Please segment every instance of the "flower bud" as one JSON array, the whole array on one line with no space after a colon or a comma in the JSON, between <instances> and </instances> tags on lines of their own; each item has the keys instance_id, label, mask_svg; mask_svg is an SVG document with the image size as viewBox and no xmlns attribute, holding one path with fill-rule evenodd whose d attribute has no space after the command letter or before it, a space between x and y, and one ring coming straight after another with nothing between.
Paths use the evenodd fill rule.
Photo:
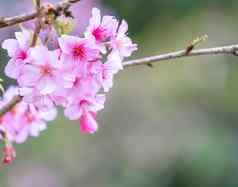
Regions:
<instances>
[{"instance_id":1,"label":"flower bud","mask_svg":"<svg viewBox=\"0 0 238 187\"><path fill-rule=\"evenodd\" d=\"M7 165L11 164L14 160L16 156L15 150L13 146L11 145L6 145L3 149L3 156L2 163Z\"/></svg>"}]
</instances>

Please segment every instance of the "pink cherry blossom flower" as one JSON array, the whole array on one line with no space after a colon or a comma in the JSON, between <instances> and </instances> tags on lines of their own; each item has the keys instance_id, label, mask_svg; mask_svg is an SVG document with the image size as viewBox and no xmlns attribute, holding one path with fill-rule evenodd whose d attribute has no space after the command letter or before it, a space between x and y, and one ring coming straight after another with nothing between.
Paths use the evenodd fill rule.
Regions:
<instances>
[{"instance_id":1,"label":"pink cherry blossom flower","mask_svg":"<svg viewBox=\"0 0 238 187\"><path fill-rule=\"evenodd\" d=\"M45 130L47 126L46 123L47 121L51 121L55 119L57 112L55 108L50 109L52 110L45 111L41 111L38 109L32 104L24 103L26 102L22 101L16 105L13 109L0 118L0 125L4 130L7 134L9 141L19 143L24 143L28 136L30 136L37 137L41 131ZM18 88L16 87L10 87L5 93L3 98L0 103L1 107L8 103L8 100L13 98L14 96L18 95Z\"/></svg>"},{"instance_id":2,"label":"pink cherry blossom flower","mask_svg":"<svg viewBox=\"0 0 238 187\"><path fill-rule=\"evenodd\" d=\"M54 102L51 94L43 94L45 95L40 94L38 90L36 88L22 87L20 88L19 89L19 95L22 96L23 96L23 101L29 104L32 104L40 110L42 111L46 111L50 110L55 107L55 103Z\"/></svg>"},{"instance_id":3,"label":"pink cherry blossom flower","mask_svg":"<svg viewBox=\"0 0 238 187\"><path fill-rule=\"evenodd\" d=\"M89 97L95 96L99 90L100 90L101 86L95 79L93 76L89 76L85 77L76 76L72 86L71 88L67 88L61 87L56 91L52 94L52 98L56 104L64 107L76 101L81 99L81 98L86 96Z\"/></svg>"},{"instance_id":4,"label":"pink cherry blossom flower","mask_svg":"<svg viewBox=\"0 0 238 187\"><path fill-rule=\"evenodd\" d=\"M83 98L74 103L67 107L66 108L64 113L66 117L67 117L71 120L79 120L82 122L81 125L81 130L86 133L94 133L97 129L97 124L95 120L95 117L91 115L93 114L97 114L95 113L104 108L105 96L103 95L98 95L94 97Z\"/></svg>"},{"instance_id":5,"label":"pink cherry blossom flower","mask_svg":"<svg viewBox=\"0 0 238 187\"><path fill-rule=\"evenodd\" d=\"M72 36L65 35L60 38L59 39L59 45L62 52L61 57L64 62L72 66L73 64L73 68L82 64L83 63L94 60L94 59L99 58L99 50L96 49L95 46L94 42L90 39L81 38L73 36Z\"/></svg>"},{"instance_id":6,"label":"pink cherry blossom flower","mask_svg":"<svg viewBox=\"0 0 238 187\"><path fill-rule=\"evenodd\" d=\"M86 97L82 98L79 100L77 100L73 103L66 107L65 112L64 111L65 116L69 118L71 120L77 120L81 117L83 113L92 112L96 112L103 109L104 108L105 96L106 95L97 95L93 97Z\"/></svg>"},{"instance_id":7,"label":"pink cherry blossom flower","mask_svg":"<svg viewBox=\"0 0 238 187\"><path fill-rule=\"evenodd\" d=\"M22 32L17 32L15 33L16 39L9 39L5 40L2 44L2 48L7 50L9 57L11 58L5 68L5 74L11 78L17 79L16 78L18 77L22 66L25 62L29 56L29 54L28 50L30 46L31 38L31 34L29 30L23 29Z\"/></svg>"},{"instance_id":8,"label":"pink cherry blossom flower","mask_svg":"<svg viewBox=\"0 0 238 187\"><path fill-rule=\"evenodd\" d=\"M48 127L47 126L46 122L54 120L57 114L55 108L52 108L52 110L46 111L40 111L36 109L34 105L30 104L27 104L27 107L24 113L20 118L17 124L15 122L14 126L15 142L18 143L24 143L28 136L37 137L39 136L40 132L46 129Z\"/></svg>"},{"instance_id":9,"label":"pink cherry blossom flower","mask_svg":"<svg viewBox=\"0 0 238 187\"><path fill-rule=\"evenodd\" d=\"M110 44L110 45L113 50L113 52L118 53L121 58L127 57L131 56L132 53L137 50L137 44L133 44L131 39L127 36L128 26L127 22L124 20L123 20L120 25L118 29L117 35L112 38Z\"/></svg>"},{"instance_id":10,"label":"pink cherry blossom flower","mask_svg":"<svg viewBox=\"0 0 238 187\"><path fill-rule=\"evenodd\" d=\"M94 63L90 64L90 73L95 76L95 78L103 88L105 92L108 92L109 90L113 85L113 78L116 73L118 73L118 71L123 69L123 68L120 57L115 53L113 53L108 56L108 60L104 63L103 63L99 61L95 61Z\"/></svg>"},{"instance_id":11,"label":"pink cherry blossom flower","mask_svg":"<svg viewBox=\"0 0 238 187\"><path fill-rule=\"evenodd\" d=\"M92 112L89 112L82 114L82 116L81 116L79 121L80 123L80 128L81 132L86 133L92 134L96 132L98 129L98 125L96 121L96 113Z\"/></svg>"},{"instance_id":12,"label":"pink cherry blossom flower","mask_svg":"<svg viewBox=\"0 0 238 187\"><path fill-rule=\"evenodd\" d=\"M106 42L106 40L112 37L116 33L118 25L118 21L112 16L104 16L101 18L100 10L96 8L93 8L92 11L92 17L90 18L89 25L86 30L85 35L86 38L91 38L95 39L97 45L102 53L106 53L106 48L104 43L102 42Z\"/></svg>"},{"instance_id":13,"label":"pink cherry blossom flower","mask_svg":"<svg viewBox=\"0 0 238 187\"><path fill-rule=\"evenodd\" d=\"M60 78L59 71L61 64L58 59L58 51L49 51L46 47L40 46L38 47L32 48L30 52L31 64L27 64L23 66L20 74L18 80L19 84L23 87L27 87L36 88L39 92L41 94L49 94L56 90L59 78Z\"/></svg>"}]
</instances>

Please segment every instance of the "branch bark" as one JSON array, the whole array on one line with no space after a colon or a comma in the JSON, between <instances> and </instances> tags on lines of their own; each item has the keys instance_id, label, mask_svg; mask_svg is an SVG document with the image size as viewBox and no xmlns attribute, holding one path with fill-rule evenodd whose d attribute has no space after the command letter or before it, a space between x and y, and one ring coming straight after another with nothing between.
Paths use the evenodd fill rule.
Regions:
<instances>
[{"instance_id":1,"label":"branch bark","mask_svg":"<svg viewBox=\"0 0 238 187\"><path fill-rule=\"evenodd\" d=\"M148 57L143 58L139 59L132 60L124 62L123 65L124 67L128 67L142 65L153 64L151 63L157 64L161 62L162 61L175 59L185 57L197 56L208 55L228 54L233 55L238 55L238 45L228 45L230 46L226 46L211 48L200 49L194 50L188 53L186 49L174 52L164 54Z\"/></svg>"},{"instance_id":2,"label":"branch bark","mask_svg":"<svg viewBox=\"0 0 238 187\"><path fill-rule=\"evenodd\" d=\"M12 100L3 107L0 109L0 117L1 117L5 114L13 109L18 103L22 101L22 97L20 96L15 96Z\"/></svg>"},{"instance_id":3,"label":"branch bark","mask_svg":"<svg viewBox=\"0 0 238 187\"><path fill-rule=\"evenodd\" d=\"M11 26L16 25L20 23L26 22L34 19L38 17L40 13L39 9L38 11L33 12L20 15L14 17L0 18L0 29L2 28ZM55 5L54 7L56 11L58 11L67 10L71 5L80 1L81 0L68 0L61 2Z\"/></svg>"}]
</instances>

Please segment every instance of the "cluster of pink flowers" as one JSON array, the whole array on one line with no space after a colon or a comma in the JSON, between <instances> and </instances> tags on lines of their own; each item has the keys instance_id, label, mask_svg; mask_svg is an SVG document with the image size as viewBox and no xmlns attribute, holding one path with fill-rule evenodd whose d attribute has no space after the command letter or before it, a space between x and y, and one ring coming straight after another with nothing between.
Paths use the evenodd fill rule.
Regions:
<instances>
[{"instance_id":1,"label":"cluster of pink flowers","mask_svg":"<svg viewBox=\"0 0 238 187\"><path fill-rule=\"evenodd\" d=\"M71 120L79 120L80 124L80 128L82 132L91 134L97 131L98 126L96 120L97 112L104 108L105 96L105 92L109 91L113 84L113 77L118 71L123 69L122 61L125 57L129 57L137 48L137 45L133 43L127 35L128 25L124 20L120 23L112 16L105 16L101 17L100 12L97 8L93 8L89 24L83 37L65 35L58 37L58 48L49 50L39 39L36 46L31 47L31 44L33 32L23 28L21 32L15 32L16 39L7 39L2 44L2 48L6 49L10 58L11 58L5 68L5 74L9 77L16 80L19 86L15 87L11 87L5 92L3 97L0 102L0 108L4 106L16 95L22 96L23 100L19 103L10 111L0 118L0 126L1 130L7 133L8 137L11 142L22 143L30 136L38 136L41 131L47 128L47 122L55 119L57 115L57 106L64 107L64 115Z\"/></svg>"}]
</instances>

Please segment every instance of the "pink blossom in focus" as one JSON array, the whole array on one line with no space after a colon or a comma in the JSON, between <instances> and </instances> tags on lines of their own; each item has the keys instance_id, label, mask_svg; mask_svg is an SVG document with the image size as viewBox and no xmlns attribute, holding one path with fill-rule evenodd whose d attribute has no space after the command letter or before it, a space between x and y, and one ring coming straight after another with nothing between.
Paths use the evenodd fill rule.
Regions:
<instances>
[{"instance_id":1,"label":"pink blossom in focus","mask_svg":"<svg viewBox=\"0 0 238 187\"><path fill-rule=\"evenodd\" d=\"M40 46L41 47L36 47L31 49L30 53L31 63L23 66L18 80L20 86L25 87L31 87L36 88L39 92L41 94L49 94L56 90L58 82L60 76L58 71L60 68L61 64L58 59L58 52L56 51L49 51L46 47Z\"/></svg>"},{"instance_id":2,"label":"pink blossom in focus","mask_svg":"<svg viewBox=\"0 0 238 187\"><path fill-rule=\"evenodd\" d=\"M105 96L103 95L98 95L93 98L91 97L87 98L83 98L77 102L74 103L69 106L65 109L65 116L69 118L71 120L80 120L80 128L82 132L89 133L94 133L97 131L98 127L96 120L96 113L104 108Z\"/></svg>"},{"instance_id":3,"label":"pink blossom in focus","mask_svg":"<svg viewBox=\"0 0 238 187\"><path fill-rule=\"evenodd\" d=\"M102 87L106 93L107 91L108 93L109 89L113 86L113 79L114 75L118 73L119 71L123 69L122 63L120 58L116 53L112 53L108 56L108 60L104 63L100 62L101 61L96 61L90 65L90 69L89 70L92 75L96 77L95 78Z\"/></svg>"},{"instance_id":4,"label":"pink blossom in focus","mask_svg":"<svg viewBox=\"0 0 238 187\"><path fill-rule=\"evenodd\" d=\"M11 78L17 78L19 75L21 68L26 61L29 56L28 48L30 47L31 33L25 29L23 29L22 32L16 32L15 35L16 39L9 39L5 40L2 44L2 48L7 50L9 57L11 58L7 64L5 68L5 74Z\"/></svg>"},{"instance_id":5,"label":"pink blossom in focus","mask_svg":"<svg viewBox=\"0 0 238 187\"><path fill-rule=\"evenodd\" d=\"M98 128L98 125L96 121L96 113L90 112L86 112L88 113L82 114L82 116L80 118L80 128L81 132L86 133L92 134L96 132Z\"/></svg>"},{"instance_id":6,"label":"pink blossom in focus","mask_svg":"<svg viewBox=\"0 0 238 187\"><path fill-rule=\"evenodd\" d=\"M96 49L94 44L92 40L73 36L63 35L65 36L60 37L59 40L59 44L60 48L62 51L62 55L63 61L73 63L73 62L77 64L77 63L89 61L94 60L94 59L99 57L99 51Z\"/></svg>"},{"instance_id":7,"label":"pink blossom in focus","mask_svg":"<svg viewBox=\"0 0 238 187\"><path fill-rule=\"evenodd\" d=\"M57 114L57 112L55 108L50 109L52 110L45 111L41 111L38 109L32 104L24 103L26 102L22 101L16 105L13 109L0 118L0 126L6 131L9 141L19 143L24 143L28 136L30 136L37 137L41 131L45 130L47 126L46 122L54 120ZM0 106L3 106L10 101L8 100L11 99L15 96L19 94L19 89L16 87L10 87L5 93L3 98L0 102Z\"/></svg>"},{"instance_id":8,"label":"pink blossom in focus","mask_svg":"<svg viewBox=\"0 0 238 187\"><path fill-rule=\"evenodd\" d=\"M133 44L132 40L127 36L128 29L128 25L126 21L124 20L122 20L122 21L118 29L118 30L117 34L113 37L110 43L110 46L113 50L113 52L118 53L121 58L127 57L131 56L132 53L137 50L137 44Z\"/></svg>"},{"instance_id":9,"label":"pink blossom in focus","mask_svg":"<svg viewBox=\"0 0 238 187\"><path fill-rule=\"evenodd\" d=\"M112 16L104 16L101 18L100 10L96 8L93 8L92 11L92 17L90 18L89 25L86 30L85 35L86 38L91 38L95 39L95 41L102 53L104 53L107 51L103 42L106 42L106 40L111 38L116 33L118 25L118 21Z\"/></svg>"}]
</instances>

